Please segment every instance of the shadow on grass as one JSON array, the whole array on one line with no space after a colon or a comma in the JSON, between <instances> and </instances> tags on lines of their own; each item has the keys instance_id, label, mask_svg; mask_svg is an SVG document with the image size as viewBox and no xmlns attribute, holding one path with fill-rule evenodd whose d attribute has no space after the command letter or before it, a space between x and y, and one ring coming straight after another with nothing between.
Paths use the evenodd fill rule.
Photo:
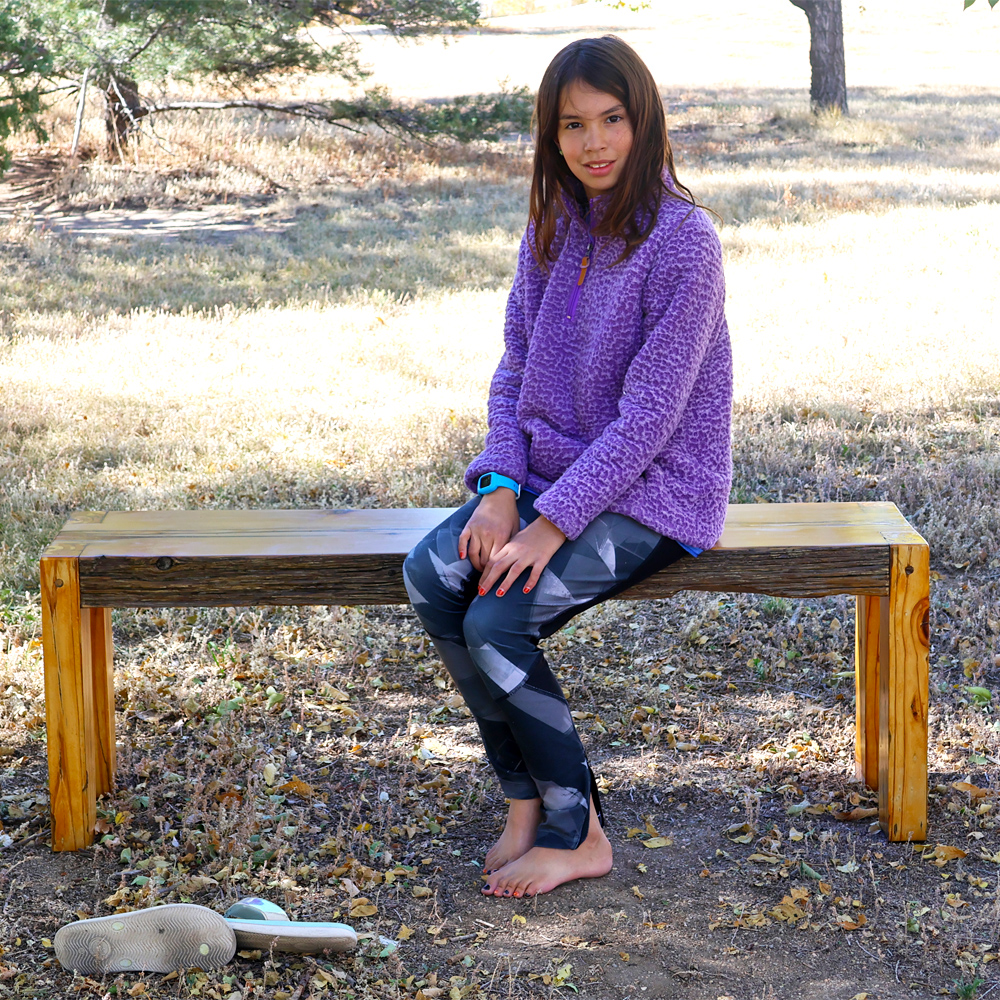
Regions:
<instances>
[{"instance_id":1,"label":"shadow on grass","mask_svg":"<svg viewBox=\"0 0 1000 1000\"><path fill-rule=\"evenodd\" d=\"M158 246L120 236L113 241L96 239L34 238L29 258L9 264L0 277L1 292L9 312L58 313L72 312L92 317L145 309L206 311L229 306L337 301L362 289L396 298L452 289L507 287L512 277L526 196L508 186L465 184L450 187L436 182L408 186L397 192L337 190L274 210L287 226L283 233L243 234L225 245L188 240Z\"/></svg>"}]
</instances>

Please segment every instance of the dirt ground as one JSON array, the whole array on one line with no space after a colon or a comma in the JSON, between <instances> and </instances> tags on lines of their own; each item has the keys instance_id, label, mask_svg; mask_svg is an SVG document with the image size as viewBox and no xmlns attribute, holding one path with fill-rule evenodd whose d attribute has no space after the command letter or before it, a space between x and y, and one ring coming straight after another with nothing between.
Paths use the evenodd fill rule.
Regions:
<instances>
[{"instance_id":1,"label":"dirt ground","mask_svg":"<svg viewBox=\"0 0 1000 1000\"><path fill-rule=\"evenodd\" d=\"M44 747L34 713L7 749L0 784L10 845L0 878L5 930L0 995L301 997L551 996L556 989L596 998L827 998L982 995L996 983L998 846L993 826L996 763L945 703L933 705L929 844L890 844L870 822L875 798L852 780L851 608L846 598L789 603L751 596L690 595L663 602L615 603L587 613L545 644L571 700L601 783L616 867L606 878L573 884L531 901L482 898L479 863L500 828L502 801L484 762L473 724L408 609L246 610L236 615L118 612L120 789L101 805L101 845L75 854L52 854L47 844ZM247 955L218 972L92 980L70 976L51 958L50 938L68 920L170 901L195 901L221 910L246 893L272 897L300 919L349 919L363 938L357 953L333 959ZM965 580L938 586L936 597L961 614L979 590ZM149 653L166 642L175 648L168 671Z\"/></svg>"}]
</instances>

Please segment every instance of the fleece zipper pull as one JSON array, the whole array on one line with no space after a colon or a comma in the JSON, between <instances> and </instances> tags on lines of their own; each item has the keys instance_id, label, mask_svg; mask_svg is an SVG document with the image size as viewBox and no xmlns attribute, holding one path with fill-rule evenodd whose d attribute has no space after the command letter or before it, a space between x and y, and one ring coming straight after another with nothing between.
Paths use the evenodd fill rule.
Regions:
<instances>
[{"instance_id":1,"label":"fleece zipper pull","mask_svg":"<svg viewBox=\"0 0 1000 1000\"><path fill-rule=\"evenodd\" d=\"M581 261L579 278L571 294L568 306L567 319L573 320L583 284L586 278L591 261L594 245L594 241L592 237L588 243L588 247Z\"/></svg>"}]
</instances>

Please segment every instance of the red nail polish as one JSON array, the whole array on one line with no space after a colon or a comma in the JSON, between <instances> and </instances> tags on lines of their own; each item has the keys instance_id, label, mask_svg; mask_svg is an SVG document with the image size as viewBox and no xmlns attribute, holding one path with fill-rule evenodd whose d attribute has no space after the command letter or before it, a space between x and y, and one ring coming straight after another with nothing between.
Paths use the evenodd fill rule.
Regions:
<instances>
[{"instance_id":1,"label":"red nail polish","mask_svg":"<svg viewBox=\"0 0 1000 1000\"><path fill-rule=\"evenodd\" d=\"M523 592L526 596L530 591L530 587L525 586L523 589Z\"/></svg>"},{"instance_id":2,"label":"red nail polish","mask_svg":"<svg viewBox=\"0 0 1000 1000\"><path fill-rule=\"evenodd\" d=\"M497 596L500 597L504 596L505 592L504 590L498 588L497 592Z\"/></svg>"},{"instance_id":3,"label":"red nail polish","mask_svg":"<svg viewBox=\"0 0 1000 1000\"><path fill-rule=\"evenodd\" d=\"M483 587L479 586L478 591L479 596L485 596L486 592Z\"/></svg>"}]
</instances>

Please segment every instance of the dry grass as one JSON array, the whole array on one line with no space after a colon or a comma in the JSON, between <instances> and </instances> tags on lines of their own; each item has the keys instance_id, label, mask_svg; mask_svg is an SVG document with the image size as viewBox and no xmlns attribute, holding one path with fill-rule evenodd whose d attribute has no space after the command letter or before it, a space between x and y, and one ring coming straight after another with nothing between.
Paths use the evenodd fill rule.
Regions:
<instances>
[{"instance_id":1,"label":"dry grass","mask_svg":"<svg viewBox=\"0 0 1000 1000\"><path fill-rule=\"evenodd\" d=\"M213 976L119 980L116 995L243 996L551 996L542 978L561 969L582 995L620 998L643 976L653 995L738 996L922 995L995 979L996 897L995 812L951 783L993 784L1000 737L990 703L967 692L971 683L995 689L1000 653L998 396L996 102L872 91L855 100L858 118L811 123L769 91L684 93L670 108L685 179L721 213L737 374L735 500L893 499L930 539L935 567L931 819L935 837L970 852L943 872L905 847L832 819L831 810L871 800L850 780L852 613L848 599L799 602L708 594L592 611L547 644L608 787L618 862L615 876L517 909L528 927L475 896L473 862L495 829L498 803L468 717L406 609L241 609L115 613L122 788L102 804L103 845L72 857L47 854L37 555L69 510L83 508L452 504L462 496L459 473L482 439L485 388L500 349L500 319L524 214L526 162L515 150L418 150L218 116L202 142L189 124L141 150L139 167L126 174L99 160L57 179L53 194L65 205L263 204L287 229L225 243L206 237L161 246L121 239L66 239L17 219L4 224L0 298L0 631L3 837L10 839L0 889L24 904L5 907L0 994L65 995L73 988L110 996L112 984L69 984L40 942L74 914L191 898L217 908L250 890L271 896L302 917L350 917L352 885L379 909L354 921L366 936L360 954L335 962L243 961ZM772 915L793 883L805 889L802 933ZM648 822L677 840L673 852L644 851L626 833ZM754 844L734 846L721 831L746 820ZM869 916L853 938L840 928L857 911ZM819 894L800 861L837 887ZM761 869L751 851L780 859Z\"/></svg>"}]
</instances>

